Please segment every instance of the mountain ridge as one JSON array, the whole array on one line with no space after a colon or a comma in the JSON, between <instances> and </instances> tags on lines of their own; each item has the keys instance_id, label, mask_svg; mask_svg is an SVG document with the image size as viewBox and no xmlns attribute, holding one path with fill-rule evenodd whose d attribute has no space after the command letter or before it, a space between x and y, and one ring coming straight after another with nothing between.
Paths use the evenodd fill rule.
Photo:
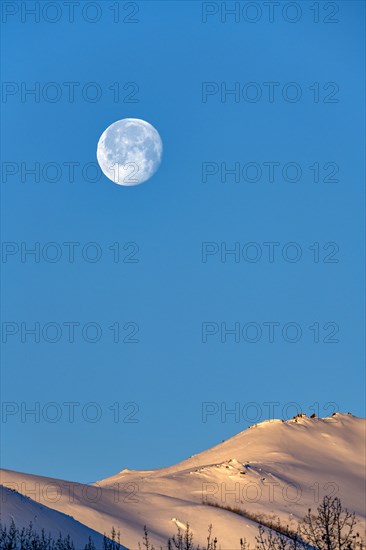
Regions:
<instances>
[{"instance_id":1,"label":"mountain ridge","mask_svg":"<svg viewBox=\"0 0 366 550\"><path fill-rule=\"evenodd\" d=\"M58 511L72 516L82 523L100 532L109 532L112 526L120 530L122 543L129 548L137 548L144 525L148 526L153 544L163 546L179 525L190 524L197 543L204 544L210 523L223 548L236 548L242 536L254 543L258 523L237 515L223 508L236 507L255 517L268 519L277 517L293 525L304 516L310 506L315 509L325 494L339 495L344 506L355 512L362 528L366 515L361 488L364 484L363 463L366 421L349 414L336 413L329 417L315 419L302 414L290 420L269 420L253 425L221 443L168 467L143 471L124 469L116 474L89 485L3 470L2 475L6 483L17 483L18 488L36 483L40 486L39 501ZM62 485L63 491L57 500L57 484Z\"/></svg>"}]
</instances>

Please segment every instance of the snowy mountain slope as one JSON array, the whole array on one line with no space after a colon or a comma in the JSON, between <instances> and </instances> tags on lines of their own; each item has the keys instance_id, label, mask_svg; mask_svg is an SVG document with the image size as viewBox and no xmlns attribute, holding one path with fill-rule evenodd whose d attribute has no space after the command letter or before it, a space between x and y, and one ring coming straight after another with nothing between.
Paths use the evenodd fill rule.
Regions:
<instances>
[{"instance_id":1,"label":"snowy mountain slope","mask_svg":"<svg viewBox=\"0 0 366 550\"><path fill-rule=\"evenodd\" d=\"M279 516L283 522L294 522L303 517L309 507L315 509L325 494L340 496L343 505L356 512L360 530L365 525L364 492L365 420L346 414L338 414L324 419L302 417L284 422L280 420L263 422L212 448L171 467L148 471L124 471L90 486L2 470L3 483L17 483L17 490L24 492L35 483L45 490L39 490L39 501L64 513L72 515L79 521L101 532L110 530L112 525L121 530L122 542L130 548L137 548L144 524L148 526L153 542L164 545L167 538L175 532L177 525L183 525L188 521L194 533L196 542L205 543L208 525L212 523L222 548L238 548L240 537L246 537L252 544L257 533L257 523L227 510L210 506L206 503L215 503L221 506L233 506L268 519Z\"/></svg>"},{"instance_id":2,"label":"snowy mountain slope","mask_svg":"<svg viewBox=\"0 0 366 550\"><path fill-rule=\"evenodd\" d=\"M110 532L112 526L121 531L121 540L127 547L136 549L143 533L143 525L147 525L154 541L165 546L167 538L176 532L176 527L188 521L194 528L197 540L205 541L208 524L213 523L217 535L217 527L221 527L221 532L225 533L228 528L239 534L244 528L254 537L257 531L257 524L246 520L229 512L202 505L190 499L171 497L166 494L172 491L162 482L161 492L150 493L139 482L134 485L121 483L98 488L98 492L92 492L93 487L66 481L19 473L8 470L2 470L2 483L7 486L16 487L25 494L32 494L33 498L67 514L71 514L81 522L101 532ZM226 540L231 540L237 547L237 535L226 535ZM9 512L5 502L2 515ZM202 533L202 538L197 536Z\"/></svg>"},{"instance_id":3,"label":"snowy mountain slope","mask_svg":"<svg viewBox=\"0 0 366 550\"><path fill-rule=\"evenodd\" d=\"M60 532L65 536L69 534L74 543L76 548L84 548L90 536L98 548L101 548L103 543L103 536L99 533L85 526L71 517L38 503L31 499L20 494L13 490L0 486L1 512L1 521L3 525L10 526L12 520L14 520L18 528L28 527L31 521L35 530L40 532L44 527L47 537L49 532L53 538L57 539Z\"/></svg>"}]
</instances>

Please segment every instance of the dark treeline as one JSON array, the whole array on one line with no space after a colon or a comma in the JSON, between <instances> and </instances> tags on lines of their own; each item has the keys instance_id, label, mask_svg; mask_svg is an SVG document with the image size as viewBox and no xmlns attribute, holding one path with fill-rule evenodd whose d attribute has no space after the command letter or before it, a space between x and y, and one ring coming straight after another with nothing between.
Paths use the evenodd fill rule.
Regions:
<instances>
[{"instance_id":1,"label":"dark treeline","mask_svg":"<svg viewBox=\"0 0 366 550\"><path fill-rule=\"evenodd\" d=\"M60 532L57 539L52 538L50 533L46 534L45 528L40 533L34 530L32 523L26 528L18 528L13 519L9 527L3 526L0 521L0 550L96 550L95 544L90 537L83 547L76 547L71 539L70 535L63 536ZM120 535L113 528L110 537L104 536L102 550L123 550L120 541Z\"/></svg>"},{"instance_id":2,"label":"dark treeline","mask_svg":"<svg viewBox=\"0 0 366 550\"><path fill-rule=\"evenodd\" d=\"M307 514L298 525L296 530L290 529L288 525L282 525L279 519L276 523L266 522L265 526L258 518L258 533L253 550L366 550L364 542L356 530L356 519L354 514L343 508L340 499L326 496L314 514L310 508ZM26 528L18 529L13 520L9 527L2 526L0 521L0 550L97 550L90 537L83 547L76 548L69 535L64 536L60 533L57 539L52 538L50 534L46 535L44 528L40 533L36 532L31 524ZM222 550L217 538L212 535L212 526L209 526L205 545L201 547L195 544L192 531L187 523L185 530L178 528L177 533L168 539L166 546L157 549L151 544L147 527L145 525L142 542L138 544L139 550ZM113 527L110 536L104 535L102 550L122 550L119 533ZM238 541L238 550L250 550L250 546L244 537ZM246 517L246 514L223 506L224 509ZM256 520L255 516L251 515L251 519Z\"/></svg>"}]
</instances>

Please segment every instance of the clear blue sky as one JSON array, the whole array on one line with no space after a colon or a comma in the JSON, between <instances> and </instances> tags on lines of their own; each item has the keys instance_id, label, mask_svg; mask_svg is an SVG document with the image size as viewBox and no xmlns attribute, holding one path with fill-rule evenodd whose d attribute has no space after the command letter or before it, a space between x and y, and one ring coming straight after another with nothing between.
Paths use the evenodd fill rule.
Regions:
<instances>
[{"instance_id":1,"label":"clear blue sky","mask_svg":"<svg viewBox=\"0 0 366 550\"><path fill-rule=\"evenodd\" d=\"M310 9L311 2L298 2L302 12L285 11L282 2L271 21L264 2L257 2L258 11L245 11L245 1L236 17L220 13L222 2L158 2L120 3L119 23L107 0L96 13L86 2L75 8L73 24L67 11L42 13L36 24L32 15L3 13L3 82L3 170L2 191L3 287L3 415L2 419L3 467L86 482L103 478L124 468L144 469L169 465L247 428L249 416L261 421L269 417L266 402L278 402L274 416L295 415L294 401L310 415L316 402L323 417L336 409L364 415L364 294L363 290L364 240L364 2L336 2L339 12L320 1L318 14ZM163 164L151 181L131 189L118 186L103 177L93 183L97 139L108 125L127 116L147 120L158 129L164 144ZM20 253L38 242L41 249L40 261ZM221 170L240 164L240 182ZM238 323L240 342L222 332ZM40 342L24 331L39 322ZM67 242L76 242L74 263L69 262ZM39 162L40 181L25 171ZM64 163L77 163L73 183ZM118 242L121 257L138 262L113 262ZM238 243L241 258L223 254ZM122 342L138 325L137 342ZM202 422L202 402L209 402L210 415ZM121 342L114 342L113 323L119 323ZM209 255L202 262L202 243L211 243ZM39 85L39 101L24 91ZM69 422L69 402L75 402L75 422ZM269 181L267 162L275 163L273 182ZM240 418L223 414L236 406L240 408ZM31 408L40 407L40 418L25 414ZM102 336L93 344L95 326L86 324L95 322ZM74 341L70 343L70 322L76 323ZM236 86L240 96L220 94ZM274 261L269 261L269 242L274 242ZM88 261L96 251L103 255L98 262ZM271 343L268 322L276 323ZM74 82L74 101L70 101L70 82ZM202 178L203 162L206 171L218 172ZM263 254L257 262L247 261L256 254ZM5 3L10 11L21 3ZM102 416L98 422L89 421L97 413ZM301 250L299 261L288 261ZM61 252L58 262L48 260ZM116 402L121 415L116 421Z\"/></svg>"}]
</instances>

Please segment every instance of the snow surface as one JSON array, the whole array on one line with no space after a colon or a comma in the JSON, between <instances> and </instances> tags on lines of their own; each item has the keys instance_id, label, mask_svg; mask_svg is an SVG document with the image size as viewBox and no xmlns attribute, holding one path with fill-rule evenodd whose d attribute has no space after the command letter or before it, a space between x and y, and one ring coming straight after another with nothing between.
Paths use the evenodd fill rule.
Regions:
<instances>
[{"instance_id":1,"label":"snow surface","mask_svg":"<svg viewBox=\"0 0 366 550\"><path fill-rule=\"evenodd\" d=\"M28 497L22 495L15 491L0 485L1 511L1 519L4 524L9 525L13 518L18 528L28 527L31 521L34 530L40 532L44 528L46 536L50 533L54 539L57 539L60 533L64 536L69 534L77 549L83 548L88 541L89 537L100 547L102 547L103 537L100 533L83 525L79 522L68 516L36 502Z\"/></svg>"},{"instance_id":2,"label":"snow surface","mask_svg":"<svg viewBox=\"0 0 366 550\"><path fill-rule=\"evenodd\" d=\"M356 513L360 533L364 530L366 516L364 494L365 427L365 419L338 413L333 416L322 419L303 416L290 421L272 420L255 425L220 444L171 467L146 471L123 470L116 475L100 481L91 486L60 480L3 470L1 483L33 498L36 502L73 517L80 522L99 532L110 532L112 525L121 532L121 543L132 549L136 549L143 536L143 526L147 525L153 544L165 546L167 539L188 522L193 531L195 542L203 545L206 541L208 525L213 524L213 535L218 537L222 549L239 549L239 538L244 537L254 546L258 523L222 508L208 506L207 502L241 509L267 520L274 519L279 516L282 522L294 526L306 513L309 507L315 510L325 494L341 497L343 506ZM19 504L16 508L9 498L3 504L2 518L13 516L19 521L24 519L26 508ZM44 521L54 521L50 511Z\"/></svg>"}]
</instances>

